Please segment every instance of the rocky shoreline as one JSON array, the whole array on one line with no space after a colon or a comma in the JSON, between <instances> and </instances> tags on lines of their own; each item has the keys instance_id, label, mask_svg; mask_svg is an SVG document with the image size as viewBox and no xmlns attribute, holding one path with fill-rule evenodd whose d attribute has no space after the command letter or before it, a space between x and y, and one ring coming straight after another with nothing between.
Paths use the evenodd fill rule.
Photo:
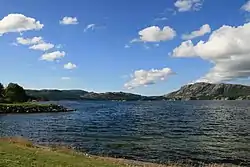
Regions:
<instances>
[{"instance_id":1,"label":"rocky shoreline","mask_svg":"<svg viewBox=\"0 0 250 167\"><path fill-rule=\"evenodd\" d=\"M47 105L41 104L29 104L23 103L25 104L19 103L21 104L0 104L0 114L11 113L46 113L64 112L76 111L73 109L69 109L59 105L51 104L45 104Z\"/></svg>"}]
</instances>

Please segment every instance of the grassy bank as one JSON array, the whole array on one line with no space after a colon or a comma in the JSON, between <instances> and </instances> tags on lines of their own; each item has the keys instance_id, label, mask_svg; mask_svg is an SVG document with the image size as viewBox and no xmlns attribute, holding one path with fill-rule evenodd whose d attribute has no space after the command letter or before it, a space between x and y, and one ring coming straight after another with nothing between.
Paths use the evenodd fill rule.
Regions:
<instances>
[{"instance_id":1,"label":"grassy bank","mask_svg":"<svg viewBox=\"0 0 250 167\"><path fill-rule=\"evenodd\" d=\"M121 159L107 158L103 157L91 156L81 153L78 153L70 149L64 148L51 148L39 146L34 145L30 142L20 138L2 138L0 141L0 167L170 167L193 166L191 165L176 164L170 165L161 165L132 161ZM205 167L225 167L228 165L209 165Z\"/></svg>"},{"instance_id":2,"label":"grassy bank","mask_svg":"<svg viewBox=\"0 0 250 167\"><path fill-rule=\"evenodd\" d=\"M121 166L114 163L108 163L104 161L93 158L89 158L88 156L81 154L76 153L67 149L56 149L34 146L33 144L22 139L1 139L0 144L0 167L29 167L33 166L46 167L80 167L84 166L89 167L116 167Z\"/></svg>"}]
</instances>

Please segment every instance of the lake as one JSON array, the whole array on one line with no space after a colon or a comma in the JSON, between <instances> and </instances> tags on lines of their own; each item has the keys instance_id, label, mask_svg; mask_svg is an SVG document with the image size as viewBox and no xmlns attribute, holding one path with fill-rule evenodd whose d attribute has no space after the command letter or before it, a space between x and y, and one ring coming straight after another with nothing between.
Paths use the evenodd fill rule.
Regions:
<instances>
[{"instance_id":1,"label":"lake","mask_svg":"<svg viewBox=\"0 0 250 167\"><path fill-rule=\"evenodd\" d=\"M179 101L125 102L89 101L75 102L66 101L62 102L55 102L78 110L76 112L62 113L30 114L6 115L0 115L0 136L22 136L28 138L37 143L46 145L59 144L68 145L78 150L92 154L126 158L136 160L160 163L181 161L179 162L208 163L224 163L241 164L246 166L250 165L250 101Z\"/></svg>"}]
</instances>

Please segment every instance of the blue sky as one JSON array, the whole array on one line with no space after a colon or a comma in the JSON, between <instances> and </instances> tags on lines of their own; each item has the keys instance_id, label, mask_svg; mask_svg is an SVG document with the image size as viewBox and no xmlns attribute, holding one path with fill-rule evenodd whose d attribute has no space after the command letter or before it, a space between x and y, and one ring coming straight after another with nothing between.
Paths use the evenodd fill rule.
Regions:
<instances>
[{"instance_id":1,"label":"blue sky","mask_svg":"<svg viewBox=\"0 0 250 167\"><path fill-rule=\"evenodd\" d=\"M99 92L114 91L123 91L148 95L161 95L176 89L183 85L198 80L207 74L214 66L223 67L220 62L197 51L197 55L187 56L180 54L173 54L173 50L189 39L182 39L182 34L191 34L191 32L199 30L201 26L208 24L211 30L190 39L194 45L202 40L206 42L211 34L225 25L232 26L225 34L226 38L233 26L237 27L247 24L248 8L241 7L248 2L244 0L177 0L180 1L189 1L193 6L189 7L183 2L179 6L176 0L141 1L129 0L107 0L103 1L97 0L69 0L53 1L45 0L41 1L23 0L0 0L0 20L7 16L6 22L0 21L0 35L2 25L2 36L0 36L0 74L2 83L16 82L27 88L33 88L82 89ZM19 26L25 26L8 18L8 14L19 14L40 21L43 27L26 30L14 30ZM54 47L45 51L28 48L38 43L24 45L17 42L17 37L25 39L36 37L42 37L42 43L52 43ZM158 27L162 30L165 26L170 28L176 33L172 38L163 33L153 35L154 41L150 40L150 32L145 32L145 38L137 34L142 30L153 26ZM225 76L220 72L221 79L215 82L240 82L248 85L248 74L237 76ZM55 51L65 52L64 56L54 60L41 60L41 56ZM71 17L77 19L76 23L68 24L58 23L65 17ZM236 38L246 43L242 36ZM235 70L235 64L227 68ZM143 70L138 73L139 77L135 75L135 71ZM215 52L220 53L219 49L214 51L211 55ZM138 42L131 43L134 38ZM68 63L68 68L63 68ZM240 72L236 70L231 73ZM159 39L161 34L163 39ZM204 50L208 49L204 45ZM233 61L229 59L229 64ZM126 83L131 86L126 87ZM153 73L151 69L155 69Z\"/></svg>"}]
</instances>

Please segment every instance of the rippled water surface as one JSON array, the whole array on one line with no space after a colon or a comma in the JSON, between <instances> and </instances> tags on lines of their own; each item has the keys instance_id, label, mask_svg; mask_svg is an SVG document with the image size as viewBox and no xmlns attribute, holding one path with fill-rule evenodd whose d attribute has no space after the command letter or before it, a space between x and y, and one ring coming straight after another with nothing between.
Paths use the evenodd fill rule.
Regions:
<instances>
[{"instance_id":1,"label":"rippled water surface","mask_svg":"<svg viewBox=\"0 0 250 167\"><path fill-rule=\"evenodd\" d=\"M85 101L87 102L57 102L69 107L75 108L79 111L66 113L61 113L6 115L0 115L0 136L23 136L41 144L64 144L69 145L79 150L93 154L128 158L138 160L162 163L172 161L192 161L196 163L200 162L211 163L225 163L242 164L246 166L250 165L250 101L199 101L177 102L93 102Z\"/></svg>"}]
</instances>

